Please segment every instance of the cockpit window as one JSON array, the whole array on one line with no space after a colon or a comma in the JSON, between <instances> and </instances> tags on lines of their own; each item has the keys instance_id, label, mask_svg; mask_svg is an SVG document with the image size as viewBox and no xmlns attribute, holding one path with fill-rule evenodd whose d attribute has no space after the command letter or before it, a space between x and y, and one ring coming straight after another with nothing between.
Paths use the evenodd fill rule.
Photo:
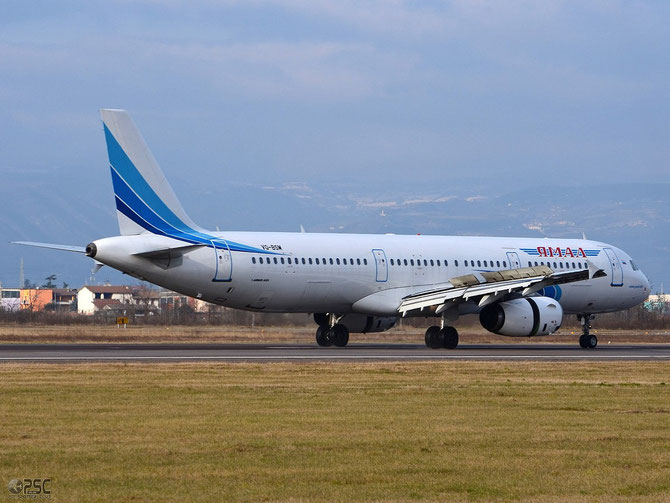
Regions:
<instances>
[{"instance_id":1,"label":"cockpit window","mask_svg":"<svg viewBox=\"0 0 670 503\"><path fill-rule=\"evenodd\" d=\"M630 262L631 266L634 271L638 271L639 269L636 264L635 264L633 260L630 260Z\"/></svg>"}]
</instances>

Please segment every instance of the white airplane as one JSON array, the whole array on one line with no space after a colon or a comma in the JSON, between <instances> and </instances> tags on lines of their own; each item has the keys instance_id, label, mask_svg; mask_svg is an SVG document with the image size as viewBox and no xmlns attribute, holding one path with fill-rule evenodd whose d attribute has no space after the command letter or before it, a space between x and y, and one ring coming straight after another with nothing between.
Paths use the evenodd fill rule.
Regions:
<instances>
[{"instance_id":1,"label":"white airplane","mask_svg":"<svg viewBox=\"0 0 670 503\"><path fill-rule=\"evenodd\" d=\"M382 332L393 327L400 316L435 317L440 322L426 330L425 341L430 348L456 348L459 334L452 325L461 315L478 314L483 327L496 334L515 337L531 337L552 334L560 327L565 314L575 314L582 322L581 348L595 348L598 338L589 331L594 314L627 309L644 301L649 295L649 281L627 253L613 246L591 240L488 237L260 232L213 232L199 227L187 215L127 111L106 109L101 110L121 235L99 239L84 247L25 242L18 243L83 253L96 261L153 284L222 306L259 312L314 313L317 343L321 346L346 346L350 333Z\"/></svg>"}]
</instances>

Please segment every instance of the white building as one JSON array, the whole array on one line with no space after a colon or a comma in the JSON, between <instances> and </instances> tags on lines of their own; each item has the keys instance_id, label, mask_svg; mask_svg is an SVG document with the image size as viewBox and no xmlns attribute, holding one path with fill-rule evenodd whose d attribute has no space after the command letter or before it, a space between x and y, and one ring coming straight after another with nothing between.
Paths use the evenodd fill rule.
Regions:
<instances>
[{"instance_id":1,"label":"white building","mask_svg":"<svg viewBox=\"0 0 670 503\"><path fill-rule=\"evenodd\" d=\"M0 288L0 309L8 311L18 311L20 308L20 288Z\"/></svg>"},{"instance_id":2,"label":"white building","mask_svg":"<svg viewBox=\"0 0 670 503\"><path fill-rule=\"evenodd\" d=\"M103 309L122 309L124 305L131 305L133 302L133 293L130 287L126 286L92 286L86 285L79 289L77 295L78 313L91 315Z\"/></svg>"}]
</instances>

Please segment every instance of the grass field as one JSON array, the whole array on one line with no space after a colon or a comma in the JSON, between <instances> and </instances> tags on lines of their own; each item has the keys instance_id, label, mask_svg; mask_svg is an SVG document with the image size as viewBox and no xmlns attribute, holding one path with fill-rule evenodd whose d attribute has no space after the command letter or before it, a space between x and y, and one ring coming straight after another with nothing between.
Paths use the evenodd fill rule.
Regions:
<instances>
[{"instance_id":1,"label":"grass field","mask_svg":"<svg viewBox=\"0 0 670 503\"><path fill-rule=\"evenodd\" d=\"M94 343L98 342L135 343L315 343L315 326L299 327L199 326L131 326L125 329L111 325L46 325L2 324L0 328L0 343ZM670 330L601 330L597 329L593 331L600 339L600 344L613 343L670 343ZM352 334L350 339L352 343L365 342L410 343L423 344L425 328L396 327L386 332L366 334ZM458 327L462 344L527 344L530 339L503 337L493 334L478 326L471 325ZM578 345L579 330L575 328L563 328L553 336L532 338L532 343L562 343Z\"/></svg>"},{"instance_id":2,"label":"grass field","mask_svg":"<svg viewBox=\"0 0 670 503\"><path fill-rule=\"evenodd\" d=\"M670 365L663 363L447 363L321 364L162 364L0 365L1 398L0 403L0 483L16 477L52 477L52 501L303 501L307 500L364 501L432 500L440 501L670 501Z\"/></svg>"}]
</instances>

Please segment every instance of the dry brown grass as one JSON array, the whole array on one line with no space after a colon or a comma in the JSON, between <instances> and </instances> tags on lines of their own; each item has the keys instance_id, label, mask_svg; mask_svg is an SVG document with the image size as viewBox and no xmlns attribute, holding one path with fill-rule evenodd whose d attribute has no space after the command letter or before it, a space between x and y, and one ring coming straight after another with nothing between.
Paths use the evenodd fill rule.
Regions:
<instances>
[{"instance_id":1,"label":"dry brown grass","mask_svg":"<svg viewBox=\"0 0 670 503\"><path fill-rule=\"evenodd\" d=\"M0 374L3 392L0 404L0 483L14 477L51 477L54 501L409 501L670 501L670 367L665 363L449 363L308 364L163 364L1 365Z\"/></svg>"},{"instance_id":2,"label":"dry brown grass","mask_svg":"<svg viewBox=\"0 0 670 503\"><path fill-rule=\"evenodd\" d=\"M243 326L130 326L126 329L113 326L91 325L45 325L5 324L0 326L0 343L93 343L98 342L135 343L173 343L177 342L208 343L313 343L315 328L311 326L307 327L253 327ZM600 330L593 330L599 336L601 343L624 343L628 342L645 343L661 343L670 342L670 331L658 331ZM350 342L423 343L423 328L397 327L387 332L367 334L352 334ZM528 338L508 338L492 334L477 326L459 328L462 344L528 344ZM533 343L558 343L577 344L578 332L574 329L563 329L556 335L531 339Z\"/></svg>"}]
</instances>

